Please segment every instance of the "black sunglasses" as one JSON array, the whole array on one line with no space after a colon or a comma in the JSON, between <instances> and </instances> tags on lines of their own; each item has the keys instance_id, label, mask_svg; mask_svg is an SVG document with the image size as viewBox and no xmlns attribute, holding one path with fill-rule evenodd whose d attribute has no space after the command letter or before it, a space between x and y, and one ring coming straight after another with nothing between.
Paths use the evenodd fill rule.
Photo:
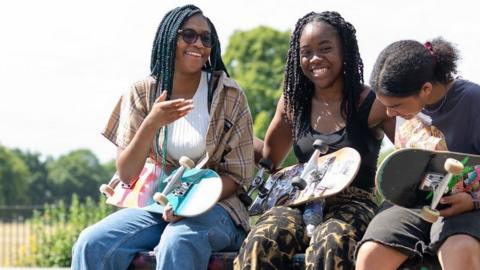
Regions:
<instances>
[{"instance_id":1,"label":"black sunglasses","mask_svg":"<svg viewBox=\"0 0 480 270\"><path fill-rule=\"evenodd\" d=\"M197 40L199 36L201 41L201 42L205 48L211 48L213 45L213 41L212 34L209 32L203 32L200 34L195 31L195 30L188 28L184 28L186 29L182 29L178 30L178 34L181 35L184 41L189 44L194 44Z\"/></svg>"}]
</instances>

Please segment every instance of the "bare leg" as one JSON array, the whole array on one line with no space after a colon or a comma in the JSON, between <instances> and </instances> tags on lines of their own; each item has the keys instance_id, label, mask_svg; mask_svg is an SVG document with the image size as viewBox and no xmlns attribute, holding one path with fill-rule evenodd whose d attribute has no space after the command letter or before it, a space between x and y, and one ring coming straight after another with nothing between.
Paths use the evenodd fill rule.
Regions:
<instances>
[{"instance_id":1,"label":"bare leg","mask_svg":"<svg viewBox=\"0 0 480 270\"><path fill-rule=\"evenodd\" d=\"M449 236L446 241L443 243L438 252L438 255L442 269L446 270L453 269L480 269L480 242L476 239L468 235L462 234L458 235Z\"/></svg>"},{"instance_id":2,"label":"bare leg","mask_svg":"<svg viewBox=\"0 0 480 270\"><path fill-rule=\"evenodd\" d=\"M385 270L390 269L395 270L409 257L395 249L379 243L373 241L369 241L364 243L360 248L358 252L356 263L356 270L364 270L366 269L371 270Z\"/></svg>"}]
</instances>

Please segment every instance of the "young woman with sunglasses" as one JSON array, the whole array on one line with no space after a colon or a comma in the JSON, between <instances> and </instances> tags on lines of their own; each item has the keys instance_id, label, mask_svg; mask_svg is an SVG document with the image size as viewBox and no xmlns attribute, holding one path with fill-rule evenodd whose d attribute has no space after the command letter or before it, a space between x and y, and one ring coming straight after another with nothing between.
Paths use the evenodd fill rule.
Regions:
<instances>
[{"instance_id":1,"label":"young woman with sunglasses","mask_svg":"<svg viewBox=\"0 0 480 270\"><path fill-rule=\"evenodd\" d=\"M312 144L317 139L321 139L329 145L329 153L348 146L357 149L362 157L362 163L357 176L347 189L336 195L326 199L324 222L315 227L310 240L305 236L305 226L302 219L301 209L281 206L272 208L260 217L259 221L248 235L235 262L235 270L288 269L294 254L305 251L305 269L353 269L353 252L356 244L361 238L376 209L373 190L377 158L385 131L391 140L394 132L394 119L388 118L383 107L375 98L375 94L363 84L363 66L358 47L355 28L336 12L328 12L316 13L312 12L299 19L292 34L285 69L285 79L283 95L278 102L276 113L266 133L263 151L263 156L271 160L276 169L292 147L299 162L306 162L314 150Z\"/></svg>"},{"instance_id":2,"label":"young woman with sunglasses","mask_svg":"<svg viewBox=\"0 0 480 270\"><path fill-rule=\"evenodd\" d=\"M457 49L449 42L439 38L423 44L413 40L403 40L392 43L381 52L375 64L371 78L371 85L377 93L378 100L385 105L390 116L399 116L409 119L421 112L431 117L432 122L445 136L447 147L451 151L480 155L480 106L480 85L460 78L455 78L457 63L459 56ZM421 219L418 212L384 203L381 207L382 211L377 214L368 227L358 251L356 269L396 269L408 259L407 264L412 263L426 254L437 255L443 269L480 269L480 199L479 192L474 190L469 192L459 192L449 196L444 196L440 202L447 207L440 211L441 218L432 224Z\"/></svg>"},{"instance_id":3,"label":"young woman with sunglasses","mask_svg":"<svg viewBox=\"0 0 480 270\"><path fill-rule=\"evenodd\" d=\"M213 25L200 9L190 4L170 10L159 24L153 47L149 77L134 84L128 93L122 96L111 117L103 134L118 147L117 170L123 182L130 183L139 175L148 157L163 166L178 166L178 159L184 155L198 161L206 152L209 157L207 166L218 172L222 179L223 189L220 202L207 212L196 217L184 218L173 215L169 206L163 215L132 208L119 210L83 231L74 245L71 269L127 269L135 254L141 251L156 250L157 269L176 269L189 270L206 269L212 251L238 250L249 228L247 211L238 196L244 183L253 177L253 145L252 120L245 95L236 83L229 78L221 57L219 40Z\"/></svg>"}]
</instances>

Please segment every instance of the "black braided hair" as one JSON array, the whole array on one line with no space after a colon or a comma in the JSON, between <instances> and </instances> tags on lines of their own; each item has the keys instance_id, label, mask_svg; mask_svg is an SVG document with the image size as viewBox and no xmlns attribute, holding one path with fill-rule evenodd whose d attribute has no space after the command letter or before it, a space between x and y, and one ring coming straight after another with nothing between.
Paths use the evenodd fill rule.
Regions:
<instances>
[{"instance_id":1,"label":"black braided hair","mask_svg":"<svg viewBox=\"0 0 480 270\"><path fill-rule=\"evenodd\" d=\"M164 16L158 27L153 44L150 67L151 74L156 80L156 84L154 92L150 97L149 104L151 108L156 100L161 94L164 89L167 90L167 101L171 97L173 85L173 77L175 70L175 54L178 36L178 31L187 20L193 16L199 14L203 15L206 19L210 27L212 36L213 44L209 59L202 69L210 73L208 84L208 97L210 106L212 96L214 79L213 73L216 71L224 71L228 77L228 73L221 57L221 48L216 30L210 19L204 16L202 11L197 7L193 5L185 5L171 10ZM160 134L160 130L158 130L155 137L154 150L157 155L161 155L157 142Z\"/></svg>"},{"instance_id":2,"label":"black braided hair","mask_svg":"<svg viewBox=\"0 0 480 270\"><path fill-rule=\"evenodd\" d=\"M456 73L457 63L459 59L459 53L455 46L441 38L435 38L424 45L417 41L411 40L403 40L395 42L389 45L382 51L377 59L372 72L370 83L376 92L383 95L397 97L405 97L415 95L419 93L423 85L427 82L447 84L453 80Z\"/></svg>"},{"instance_id":3,"label":"black braided hair","mask_svg":"<svg viewBox=\"0 0 480 270\"><path fill-rule=\"evenodd\" d=\"M344 81L343 98L341 104L341 110L342 116L348 121L355 115L357 102L364 82L363 75L363 62L360 56L356 35L356 31L352 24L346 21L339 13L332 11L328 11L320 13L311 12L299 19L296 24L290 40L290 46L288 52L284 75L285 79L284 88L285 111L287 116L287 121L292 125L294 138L296 138L306 131L310 124L311 102L314 92L314 84L304 75L300 65L300 37L303 30L306 25L312 22L323 22L332 26L338 34L342 44L343 60L343 77Z\"/></svg>"}]
</instances>

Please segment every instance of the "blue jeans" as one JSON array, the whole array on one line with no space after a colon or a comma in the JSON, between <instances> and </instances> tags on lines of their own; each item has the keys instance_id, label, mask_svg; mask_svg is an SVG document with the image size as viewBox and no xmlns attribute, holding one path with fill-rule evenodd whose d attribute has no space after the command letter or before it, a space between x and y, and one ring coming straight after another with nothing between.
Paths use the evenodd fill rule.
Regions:
<instances>
[{"instance_id":1,"label":"blue jeans","mask_svg":"<svg viewBox=\"0 0 480 270\"><path fill-rule=\"evenodd\" d=\"M196 217L185 218L175 223L166 223L160 214L151 213L140 209L130 208L119 210L95 224L83 230L73 248L73 255L71 269L79 270L90 269L109 269L116 270L127 269L136 253L154 249L156 253L157 265L156 269L163 269L167 270L176 269L207 269L211 253L215 251L234 251L239 249L243 240L246 236L244 231L241 227L237 227L225 209L216 204L210 211Z\"/></svg>"}]
</instances>

